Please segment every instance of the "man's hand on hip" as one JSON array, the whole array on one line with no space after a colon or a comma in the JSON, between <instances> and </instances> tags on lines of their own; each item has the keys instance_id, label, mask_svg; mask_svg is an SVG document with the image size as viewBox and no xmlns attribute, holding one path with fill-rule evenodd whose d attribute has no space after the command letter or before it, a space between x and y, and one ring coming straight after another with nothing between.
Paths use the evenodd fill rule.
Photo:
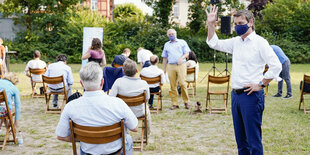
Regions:
<instances>
[{"instance_id":1,"label":"man's hand on hip","mask_svg":"<svg viewBox=\"0 0 310 155\"><path fill-rule=\"evenodd\" d=\"M181 65L183 63L183 59L184 59L182 56L181 58L179 58L177 63L179 64L177 65Z\"/></svg>"},{"instance_id":2,"label":"man's hand on hip","mask_svg":"<svg viewBox=\"0 0 310 155\"><path fill-rule=\"evenodd\" d=\"M262 89L264 89L258 84L249 84L247 85L246 85L243 87L248 89L244 90L244 91L249 93L246 95L250 95L252 92L259 91Z\"/></svg>"}]
</instances>

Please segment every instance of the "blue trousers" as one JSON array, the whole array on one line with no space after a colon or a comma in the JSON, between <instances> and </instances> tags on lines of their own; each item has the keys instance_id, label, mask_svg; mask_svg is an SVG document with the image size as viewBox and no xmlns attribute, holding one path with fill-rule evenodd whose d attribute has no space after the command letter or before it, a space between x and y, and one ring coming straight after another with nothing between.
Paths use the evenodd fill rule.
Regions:
<instances>
[{"instance_id":1,"label":"blue trousers","mask_svg":"<svg viewBox=\"0 0 310 155\"><path fill-rule=\"evenodd\" d=\"M152 93L159 92L160 88L159 86L154 88L149 88L151 94ZM153 105L153 103L154 95L150 95L149 102L148 102L150 107L154 106Z\"/></svg>"},{"instance_id":2,"label":"blue trousers","mask_svg":"<svg viewBox=\"0 0 310 155\"><path fill-rule=\"evenodd\" d=\"M235 136L238 148L239 155L263 155L262 134L261 128L262 122L262 117L264 109L264 89L253 93L249 95L247 93L237 94L233 91L231 93L232 106L231 106L234 128L235 132Z\"/></svg>"},{"instance_id":3,"label":"blue trousers","mask_svg":"<svg viewBox=\"0 0 310 155\"><path fill-rule=\"evenodd\" d=\"M289 71L291 63L290 64L290 60L285 61L282 65L282 71L280 73L279 77L283 78L282 79L282 80L278 82L278 94L282 95L283 81L283 79L286 83L287 87L287 95L292 95L292 89L291 84L290 75Z\"/></svg>"}]
</instances>

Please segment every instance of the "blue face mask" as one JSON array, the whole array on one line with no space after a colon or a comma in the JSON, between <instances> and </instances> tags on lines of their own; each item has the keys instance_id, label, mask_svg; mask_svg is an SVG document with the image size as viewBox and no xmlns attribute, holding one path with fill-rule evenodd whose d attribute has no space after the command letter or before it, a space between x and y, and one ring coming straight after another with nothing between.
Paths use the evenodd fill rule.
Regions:
<instances>
[{"instance_id":1,"label":"blue face mask","mask_svg":"<svg viewBox=\"0 0 310 155\"><path fill-rule=\"evenodd\" d=\"M244 34L248 31L249 27L247 24L243 24L245 25L237 25L235 26L235 30L238 36L239 35L240 36Z\"/></svg>"},{"instance_id":2,"label":"blue face mask","mask_svg":"<svg viewBox=\"0 0 310 155\"><path fill-rule=\"evenodd\" d=\"M175 37L176 36L173 35L169 36L169 40L172 41L176 40L175 39Z\"/></svg>"}]
</instances>

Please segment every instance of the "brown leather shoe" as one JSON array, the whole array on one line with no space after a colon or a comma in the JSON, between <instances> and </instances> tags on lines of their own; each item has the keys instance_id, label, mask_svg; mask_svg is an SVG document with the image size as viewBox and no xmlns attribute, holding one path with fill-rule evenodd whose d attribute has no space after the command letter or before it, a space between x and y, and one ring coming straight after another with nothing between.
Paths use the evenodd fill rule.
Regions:
<instances>
[{"instance_id":1,"label":"brown leather shoe","mask_svg":"<svg viewBox=\"0 0 310 155\"><path fill-rule=\"evenodd\" d=\"M190 105L187 103L185 103L185 109L190 109Z\"/></svg>"},{"instance_id":2,"label":"brown leather shoe","mask_svg":"<svg viewBox=\"0 0 310 155\"><path fill-rule=\"evenodd\" d=\"M173 105L170 109L170 110L174 110L179 108L179 106Z\"/></svg>"}]
</instances>

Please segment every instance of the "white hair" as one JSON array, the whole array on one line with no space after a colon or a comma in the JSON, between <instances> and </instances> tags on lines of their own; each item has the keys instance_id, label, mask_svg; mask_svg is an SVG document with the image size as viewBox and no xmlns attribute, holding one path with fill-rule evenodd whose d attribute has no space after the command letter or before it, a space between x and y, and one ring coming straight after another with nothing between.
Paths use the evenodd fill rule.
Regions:
<instances>
[{"instance_id":1,"label":"white hair","mask_svg":"<svg viewBox=\"0 0 310 155\"><path fill-rule=\"evenodd\" d=\"M79 72L80 78L85 89L86 90L94 90L100 88L101 79L103 78L103 72L101 68L98 63L94 62L88 62L84 67L83 66Z\"/></svg>"},{"instance_id":2,"label":"white hair","mask_svg":"<svg viewBox=\"0 0 310 155\"><path fill-rule=\"evenodd\" d=\"M177 33L175 29L169 29L167 32L167 36L169 36L169 32L173 31L171 32L174 33L176 37Z\"/></svg>"}]
</instances>

